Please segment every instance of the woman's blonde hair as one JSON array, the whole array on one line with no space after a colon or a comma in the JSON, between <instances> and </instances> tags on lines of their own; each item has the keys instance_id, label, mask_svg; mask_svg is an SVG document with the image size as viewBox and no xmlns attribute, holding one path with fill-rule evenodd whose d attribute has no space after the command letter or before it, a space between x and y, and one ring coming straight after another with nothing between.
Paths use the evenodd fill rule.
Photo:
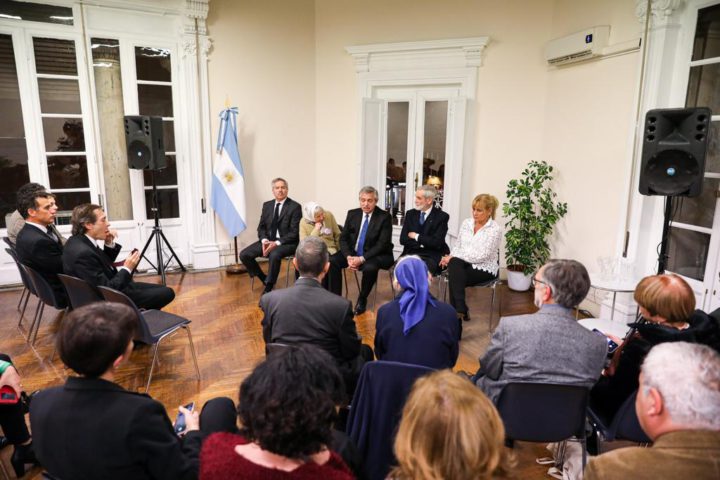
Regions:
<instances>
[{"instance_id":1,"label":"woman's blonde hair","mask_svg":"<svg viewBox=\"0 0 720 480\"><path fill-rule=\"evenodd\" d=\"M447 370L432 373L416 381L403 410L401 421L394 445L398 466L390 473L390 478L406 480L466 480L488 479L505 476L510 460L504 446L505 434L503 424L496 409L490 400L473 384Z\"/></svg>"},{"instance_id":2,"label":"woman's blonde hair","mask_svg":"<svg viewBox=\"0 0 720 480\"><path fill-rule=\"evenodd\" d=\"M638 284L634 292L634 299L639 305L647 310L653 316L658 315L670 323L683 323L687 321L695 309L696 299L692 289L685 280L675 274L664 274L645 277Z\"/></svg>"},{"instance_id":3,"label":"woman's blonde hair","mask_svg":"<svg viewBox=\"0 0 720 480\"><path fill-rule=\"evenodd\" d=\"M491 214L492 219L495 219L497 207L499 206L499 201L495 196L488 194L479 194L472 200L472 209L491 209L492 213Z\"/></svg>"}]
</instances>

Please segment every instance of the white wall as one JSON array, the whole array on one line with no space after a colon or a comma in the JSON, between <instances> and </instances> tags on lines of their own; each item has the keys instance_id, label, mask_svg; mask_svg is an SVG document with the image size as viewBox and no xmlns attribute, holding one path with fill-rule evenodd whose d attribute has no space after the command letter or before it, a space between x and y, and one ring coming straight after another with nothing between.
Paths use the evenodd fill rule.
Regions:
<instances>
[{"instance_id":1,"label":"white wall","mask_svg":"<svg viewBox=\"0 0 720 480\"><path fill-rule=\"evenodd\" d=\"M392 0L240 1L212 0L208 27L216 49L211 53L210 88L214 111L221 109L226 93L240 109L241 153L251 181L248 198L251 228L256 226L259 202L269 197L268 180L277 174L289 177L292 196L301 201L314 199L333 211L341 224L348 209L356 206L359 186L358 143L360 114L354 65L343 47L363 44L467 37L488 35L491 40L478 71L477 101L469 110L474 129L470 143L474 163L465 166L462 203L467 206L475 194L488 191L503 200L507 180L517 177L528 160L547 160L556 167L558 198L569 203L569 214L561 223L553 254L578 259L594 270L597 255L617 255L622 227L618 219L625 208L637 74L638 52L562 68L548 68L542 53L547 41L593 25L611 25L610 43L638 37L641 26L634 16L635 2L628 0L511 0L500 2L489 0Z\"/></svg>"}]
</instances>

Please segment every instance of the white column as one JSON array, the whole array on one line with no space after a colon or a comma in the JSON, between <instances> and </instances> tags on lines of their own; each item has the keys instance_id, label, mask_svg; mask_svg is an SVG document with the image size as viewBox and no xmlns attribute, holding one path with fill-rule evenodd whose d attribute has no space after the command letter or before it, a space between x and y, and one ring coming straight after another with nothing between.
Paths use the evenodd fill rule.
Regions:
<instances>
[{"instance_id":1,"label":"white column","mask_svg":"<svg viewBox=\"0 0 720 480\"><path fill-rule=\"evenodd\" d=\"M207 60L212 43L207 34L205 22L209 7L209 0L186 0L181 39L180 79L185 86L180 90L188 93L181 105L184 118L183 134L187 158L185 175L188 180L190 199L188 203L190 207L189 218L191 227L190 254L194 270L220 267L219 247L216 241L214 214L209 204L212 169L212 160L214 149L210 131L210 119Z\"/></svg>"}]
</instances>

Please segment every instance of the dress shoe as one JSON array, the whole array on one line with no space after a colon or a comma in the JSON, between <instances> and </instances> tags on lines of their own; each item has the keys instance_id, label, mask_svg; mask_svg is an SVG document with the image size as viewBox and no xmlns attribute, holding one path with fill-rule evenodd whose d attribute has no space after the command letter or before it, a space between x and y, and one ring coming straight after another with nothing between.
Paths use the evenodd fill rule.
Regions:
<instances>
[{"instance_id":1,"label":"dress shoe","mask_svg":"<svg viewBox=\"0 0 720 480\"><path fill-rule=\"evenodd\" d=\"M10 461L17 478L21 478L25 473L25 467L27 464L38 465L35 455L32 442L26 445L16 445Z\"/></svg>"},{"instance_id":2,"label":"dress shoe","mask_svg":"<svg viewBox=\"0 0 720 480\"><path fill-rule=\"evenodd\" d=\"M359 315L365 312L367 306L367 302L366 298L362 297L359 297L356 304L354 311L354 315Z\"/></svg>"},{"instance_id":3,"label":"dress shoe","mask_svg":"<svg viewBox=\"0 0 720 480\"><path fill-rule=\"evenodd\" d=\"M459 319L465 322L471 321L468 313L464 313L458 312L457 315Z\"/></svg>"}]
</instances>

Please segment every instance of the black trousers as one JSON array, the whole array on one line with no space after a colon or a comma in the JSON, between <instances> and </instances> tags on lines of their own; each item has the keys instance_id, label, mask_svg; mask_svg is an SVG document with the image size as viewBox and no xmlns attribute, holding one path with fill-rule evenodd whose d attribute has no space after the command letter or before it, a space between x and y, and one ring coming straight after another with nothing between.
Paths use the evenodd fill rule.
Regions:
<instances>
[{"instance_id":1,"label":"black trousers","mask_svg":"<svg viewBox=\"0 0 720 480\"><path fill-rule=\"evenodd\" d=\"M175 293L171 288L161 285L132 281L123 291L126 295L131 298L138 308L148 309L155 309L159 310L171 302L175 297Z\"/></svg>"},{"instance_id":2,"label":"black trousers","mask_svg":"<svg viewBox=\"0 0 720 480\"><path fill-rule=\"evenodd\" d=\"M341 252L337 252L330 256L330 267L328 272L321 282L323 287L327 290L340 296L342 296L342 284L343 282L342 269L339 265L344 259Z\"/></svg>"},{"instance_id":3,"label":"black trousers","mask_svg":"<svg viewBox=\"0 0 720 480\"><path fill-rule=\"evenodd\" d=\"M250 276L263 279L268 287L274 286L277 280L283 258L294 255L297 244L280 245L271 251L267 258L269 259L269 267L267 277L262 271L255 258L263 257L262 250L262 245L259 240L241 251L240 256L240 260L246 267Z\"/></svg>"},{"instance_id":4,"label":"black trousers","mask_svg":"<svg viewBox=\"0 0 720 480\"><path fill-rule=\"evenodd\" d=\"M454 256L448 264L449 290L450 303L458 313L468 314L468 309L465 300L465 287L476 285L497 278L489 272L482 270L474 269L471 264Z\"/></svg>"},{"instance_id":5,"label":"black trousers","mask_svg":"<svg viewBox=\"0 0 720 480\"><path fill-rule=\"evenodd\" d=\"M362 277L359 297L366 299L369 295L377 280L378 272L381 269L388 269L394 264L394 258L392 254L384 254L366 260L359 270L363 273ZM349 267L345 256L335 254L330 259L331 265L334 263L340 269Z\"/></svg>"}]
</instances>

